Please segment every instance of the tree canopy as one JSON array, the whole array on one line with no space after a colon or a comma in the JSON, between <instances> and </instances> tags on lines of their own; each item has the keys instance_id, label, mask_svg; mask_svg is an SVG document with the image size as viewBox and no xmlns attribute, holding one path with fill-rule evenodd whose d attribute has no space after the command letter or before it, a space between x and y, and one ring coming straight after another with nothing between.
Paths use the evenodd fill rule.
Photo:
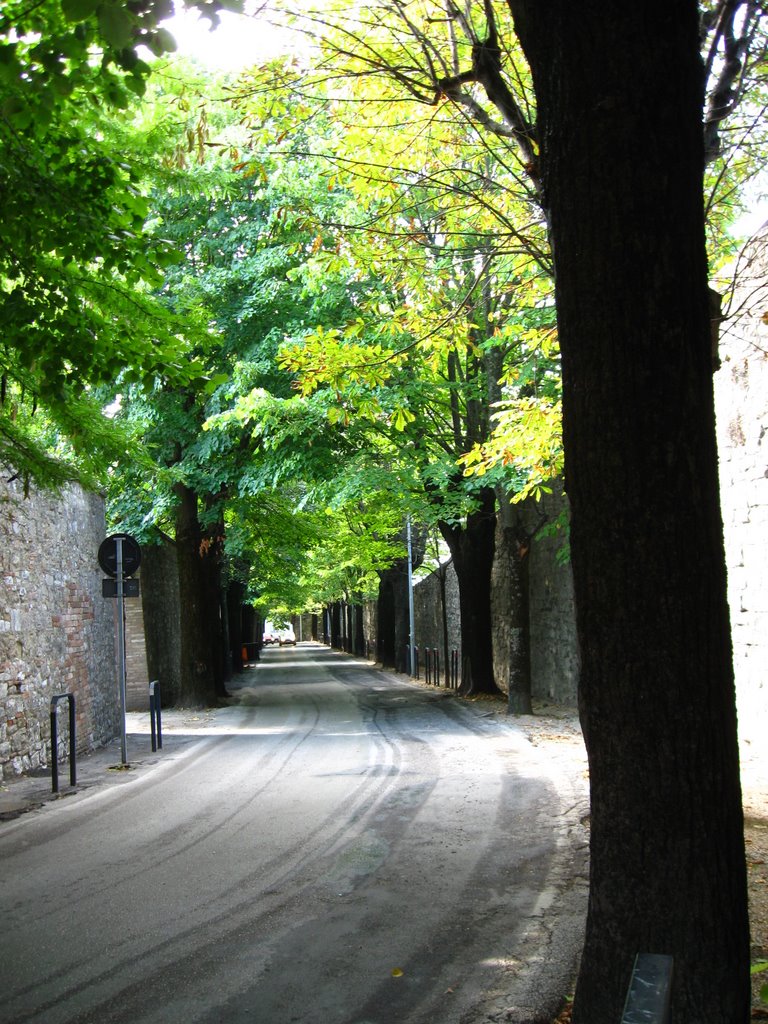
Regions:
<instances>
[{"instance_id":1,"label":"tree canopy","mask_svg":"<svg viewBox=\"0 0 768 1024\"><path fill-rule=\"evenodd\" d=\"M0 197L4 209L0 240L0 287L4 332L0 369L3 386L0 421L3 457L17 472L51 482L78 475L78 462L45 453L29 420L39 407L81 452L100 443L105 431L92 432L93 417L85 415L74 425L77 409L85 409L82 389L113 380L120 373L140 381L159 368L188 376L186 333L188 325L172 317L150 294L161 284L164 270L182 255L148 222L147 169L156 158L157 137L148 138L131 122L152 68L140 50L159 55L174 48L173 38L160 22L172 12L171 2L150 2L128 6L108 0L63 0L32 4L11 0L0 15L0 139L4 159L0 168ZM213 19L222 3L202 4Z\"/></svg>"}]
</instances>

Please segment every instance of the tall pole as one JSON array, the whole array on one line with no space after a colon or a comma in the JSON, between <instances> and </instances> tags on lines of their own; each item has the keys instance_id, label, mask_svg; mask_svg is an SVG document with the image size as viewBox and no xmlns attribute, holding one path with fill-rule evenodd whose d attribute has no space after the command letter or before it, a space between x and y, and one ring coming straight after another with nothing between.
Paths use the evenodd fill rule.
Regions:
<instances>
[{"instance_id":1,"label":"tall pole","mask_svg":"<svg viewBox=\"0 0 768 1024\"><path fill-rule=\"evenodd\" d=\"M122 538L118 536L115 540L116 550L116 565L118 636L119 687L121 716L121 761L123 765L128 764L126 726L126 683L125 660L125 613Z\"/></svg>"},{"instance_id":2,"label":"tall pole","mask_svg":"<svg viewBox=\"0 0 768 1024\"><path fill-rule=\"evenodd\" d=\"M411 525L410 516L407 519L407 556L408 578L409 618L409 651L410 673L411 677L415 676L415 620L413 586L412 546L411 535Z\"/></svg>"}]
</instances>

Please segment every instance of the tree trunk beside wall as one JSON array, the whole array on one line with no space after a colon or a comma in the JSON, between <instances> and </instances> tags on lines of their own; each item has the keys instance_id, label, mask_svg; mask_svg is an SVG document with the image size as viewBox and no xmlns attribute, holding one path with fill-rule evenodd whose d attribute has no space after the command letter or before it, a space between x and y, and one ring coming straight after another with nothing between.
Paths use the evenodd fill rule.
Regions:
<instances>
[{"instance_id":1,"label":"tree trunk beside wall","mask_svg":"<svg viewBox=\"0 0 768 1024\"><path fill-rule=\"evenodd\" d=\"M218 647L212 640L210 613L211 608L203 564L202 533L198 516L198 499L195 491L178 483L174 488L178 501L176 512L176 548L179 583L180 613L180 687L178 702L185 707L198 707L215 706L218 699L216 680L216 661L218 657Z\"/></svg>"},{"instance_id":2,"label":"tree trunk beside wall","mask_svg":"<svg viewBox=\"0 0 768 1024\"><path fill-rule=\"evenodd\" d=\"M440 530L451 552L454 568L458 577L461 614L462 658L462 691L467 694L479 692L498 693L494 678L491 621L491 576L493 564L496 517L495 512L495 495L492 489L486 488L481 495L479 507L467 516L464 524L439 523Z\"/></svg>"},{"instance_id":3,"label":"tree trunk beside wall","mask_svg":"<svg viewBox=\"0 0 768 1024\"><path fill-rule=\"evenodd\" d=\"M141 595L148 676L150 680L159 680L163 704L175 704L180 691L180 620L178 571L175 546L169 542L163 542L157 545L146 545L142 547L141 579Z\"/></svg>"},{"instance_id":4,"label":"tree trunk beside wall","mask_svg":"<svg viewBox=\"0 0 768 1024\"><path fill-rule=\"evenodd\" d=\"M619 1021L634 957L640 951L673 955L672 1020L705 1024L736 1024L750 1016L749 933L736 718L717 469L702 181L704 162L702 131L703 74L699 48L699 7L694 1L580 5L567 1L509 0L537 91L542 180L554 255L559 339L562 353L565 472L571 508L571 548L581 664L580 709L590 768L591 812L590 894L586 936L573 1008L573 1024Z\"/></svg>"},{"instance_id":5,"label":"tree trunk beside wall","mask_svg":"<svg viewBox=\"0 0 768 1024\"><path fill-rule=\"evenodd\" d=\"M522 521L522 510L518 507L501 508L498 518L493 567L491 575L491 619L492 623L494 675L497 687L508 695L508 711L514 714L532 714L532 693L530 629L529 574L531 540Z\"/></svg>"}]
</instances>

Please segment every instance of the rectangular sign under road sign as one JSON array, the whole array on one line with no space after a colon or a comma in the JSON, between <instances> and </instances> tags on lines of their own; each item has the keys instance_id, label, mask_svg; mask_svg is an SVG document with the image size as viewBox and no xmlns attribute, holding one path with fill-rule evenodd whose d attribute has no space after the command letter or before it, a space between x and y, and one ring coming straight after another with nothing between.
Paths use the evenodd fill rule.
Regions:
<instances>
[{"instance_id":1,"label":"rectangular sign under road sign","mask_svg":"<svg viewBox=\"0 0 768 1024\"><path fill-rule=\"evenodd\" d=\"M140 583L139 579L127 578L123 580L123 597L140 597ZM105 598L116 598L118 595L118 581L115 579L102 579L102 596Z\"/></svg>"}]
</instances>

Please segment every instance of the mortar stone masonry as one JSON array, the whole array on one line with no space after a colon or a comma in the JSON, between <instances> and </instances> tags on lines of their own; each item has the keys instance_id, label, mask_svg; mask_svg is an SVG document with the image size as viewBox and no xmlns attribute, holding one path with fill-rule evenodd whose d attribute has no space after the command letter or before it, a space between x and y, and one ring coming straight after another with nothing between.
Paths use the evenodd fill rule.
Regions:
<instances>
[{"instance_id":1,"label":"mortar stone masonry","mask_svg":"<svg viewBox=\"0 0 768 1024\"><path fill-rule=\"evenodd\" d=\"M75 694L77 746L80 752L106 744L119 730L116 672L114 603L101 598L101 573L95 556L105 533L103 499L70 485L57 496L31 488L28 497L20 480L0 482L0 778L12 777L50 764L50 700L54 694L71 692ZM59 755L64 758L68 750L68 717L65 710L59 712Z\"/></svg>"}]
</instances>

